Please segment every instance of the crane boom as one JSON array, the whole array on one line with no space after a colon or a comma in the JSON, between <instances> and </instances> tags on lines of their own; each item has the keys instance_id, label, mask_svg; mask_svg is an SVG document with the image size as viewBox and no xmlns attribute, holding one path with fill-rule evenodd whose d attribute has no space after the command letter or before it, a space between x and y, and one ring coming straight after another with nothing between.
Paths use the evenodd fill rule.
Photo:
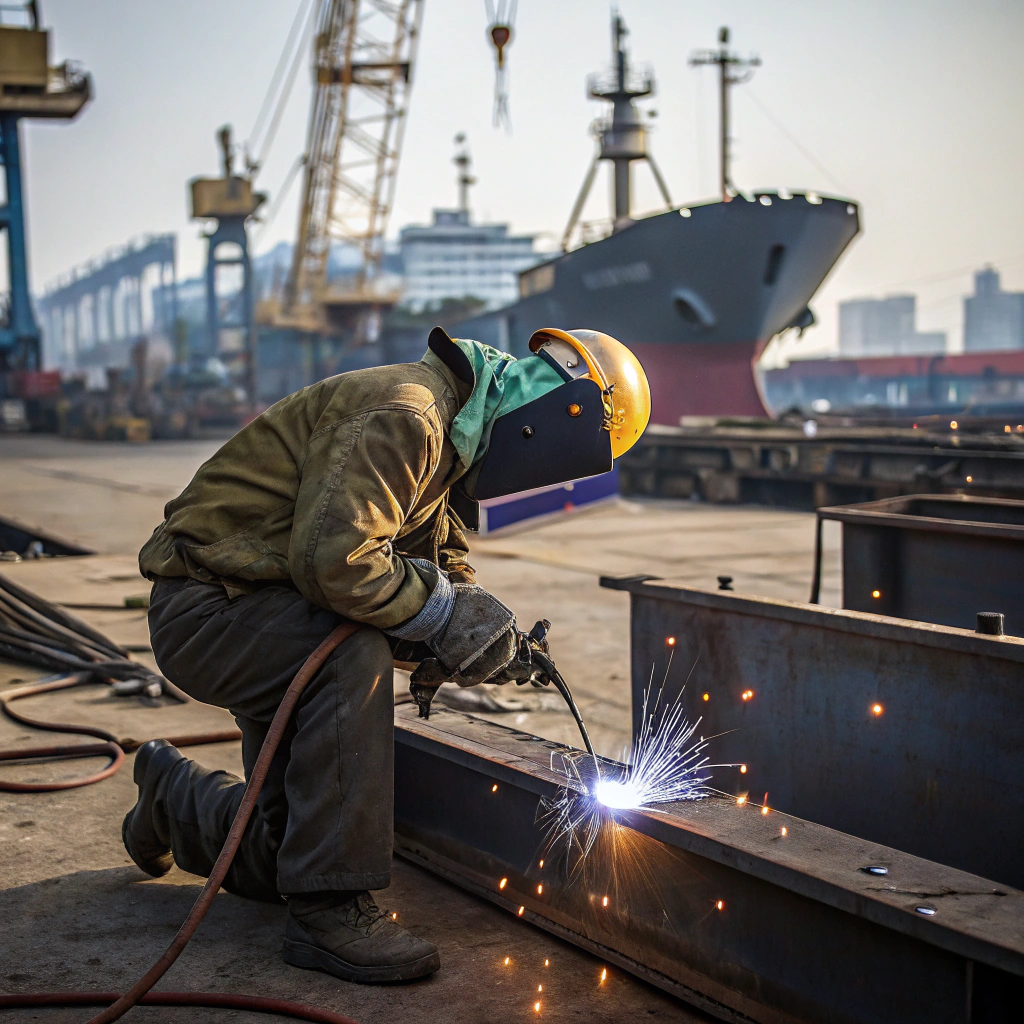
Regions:
<instances>
[{"instance_id":1,"label":"crane boom","mask_svg":"<svg viewBox=\"0 0 1024 1024\"><path fill-rule=\"evenodd\" d=\"M314 42L314 91L307 136L306 164L296 246L281 311L292 321L323 325L323 304L337 303L369 310L388 303L379 286L385 234L392 205L424 0L318 0ZM361 267L350 288L334 296L328 292L327 275L330 246L333 240L350 242L360 251Z\"/></svg>"}]
</instances>

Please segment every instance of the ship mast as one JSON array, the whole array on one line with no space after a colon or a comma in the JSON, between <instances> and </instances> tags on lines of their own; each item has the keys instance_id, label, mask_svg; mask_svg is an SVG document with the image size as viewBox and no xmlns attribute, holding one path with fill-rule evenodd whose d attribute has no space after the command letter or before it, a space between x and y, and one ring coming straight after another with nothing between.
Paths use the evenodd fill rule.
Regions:
<instances>
[{"instance_id":1,"label":"ship mast","mask_svg":"<svg viewBox=\"0 0 1024 1024\"><path fill-rule=\"evenodd\" d=\"M598 146L573 209L562 240L562 250L566 251L593 182L598 163L603 160L611 161L614 169L614 213L613 230L618 231L631 225L631 165L634 161L647 160L667 207L673 207L665 181L648 149L648 131L635 104L636 99L653 95L655 88L654 76L647 70L635 75L630 67L624 41L628 31L621 16L616 13L612 21L613 63L610 74L591 76L588 80L588 94L590 98L604 100L612 104L611 118L595 122L594 131Z\"/></svg>"},{"instance_id":2,"label":"ship mast","mask_svg":"<svg viewBox=\"0 0 1024 1024\"><path fill-rule=\"evenodd\" d=\"M719 33L719 48L715 50L700 50L693 53L689 61L690 66L718 65L719 71L720 112L719 146L720 150L720 191L723 202L729 202L735 191L730 175L729 90L731 86L745 82L751 78L754 68L761 65L760 57L742 58L728 50L729 28L721 27Z\"/></svg>"}]
</instances>

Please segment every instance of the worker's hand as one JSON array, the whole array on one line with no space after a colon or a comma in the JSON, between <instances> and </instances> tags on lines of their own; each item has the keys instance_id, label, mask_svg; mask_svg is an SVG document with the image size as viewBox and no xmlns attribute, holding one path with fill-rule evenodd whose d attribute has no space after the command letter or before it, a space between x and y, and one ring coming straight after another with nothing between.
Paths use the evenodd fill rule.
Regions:
<instances>
[{"instance_id":1,"label":"worker's hand","mask_svg":"<svg viewBox=\"0 0 1024 1024\"><path fill-rule=\"evenodd\" d=\"M455 596L453 608L446 624L436 636L427 641L448 678L462 686L470 686L490 680L497 681L496 677L518 657L520 645L514 614L496 598L481 587L471 584L454 584ZM430 673L436 676L438 668L431 668Z\"/></svg>"},{"instance_id":2,"label":"worker's hand","mask_svg":"<svg viewBox=\"0 0 1024 1024\"><path fill-rule=\"evenodd\" d=\"M545 637L547 624L545 619L541 621L528 633L518 633L518 643L516 655L511 662L489 681L499 684L514 682L518 685L530 683L536 687L546 686L550 683L553 664L550 659L548 642Z\"/></svg>"}]
</instances>

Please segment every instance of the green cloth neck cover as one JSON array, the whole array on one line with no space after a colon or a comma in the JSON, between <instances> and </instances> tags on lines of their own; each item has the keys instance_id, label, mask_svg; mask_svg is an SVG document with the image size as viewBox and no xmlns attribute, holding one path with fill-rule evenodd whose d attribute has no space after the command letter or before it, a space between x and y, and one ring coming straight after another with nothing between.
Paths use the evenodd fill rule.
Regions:
<instances>
[{"instance_id":1,"label":"green cloth neck cover","mask_svg":"<svg viewBox=\"0 0 1024 1024\"><path fill-rule=\"evenodd\" d=\"M467 471L486 454L494 421L500 416L513 411L542 396L564 383L562 376L545 360L535 355L519 360L509 354L474 340L452 339L469 360L474 376L472 393L455 418L450 431L450 437L458 453L463 472ZM422 360L436 367L444 366L443 362L429 349Z\"/></svg>"}]
</instances>

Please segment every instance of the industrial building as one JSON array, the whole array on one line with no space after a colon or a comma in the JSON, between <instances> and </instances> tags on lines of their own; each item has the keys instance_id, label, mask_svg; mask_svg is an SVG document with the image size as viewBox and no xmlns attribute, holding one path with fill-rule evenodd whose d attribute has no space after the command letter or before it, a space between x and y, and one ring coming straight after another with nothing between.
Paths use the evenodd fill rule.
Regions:
<instances>
[{"instance_id":1,"label":"industrial building","mask_svg":"<svg viewBox=\"0 0 1024 1024\"><path fill-rule=\"evenodd\" d=\"M411 225L401 228L400 241L404 280L403 303L416 311L438 305L446 298L476 298L486 303L486 308L493 309L509 304L518 298L518 273L540 262L543 257L534 251L534 235L510 235L508 224L473 224L469 209L435 209L431 226Z\"/></svg>"},{"instance_id":2,"label":"industrial building","mask_svg":"<svg viewBox=\"0 0 1024 1024\"><path fill-rule=\"evenodd\" d=\"M988 265L974 275L975 294L964 299L964 349L968 352L984 352L1024 349L1024 293L1005 292L1001 288L1000 275L992 266Z\"/></svg>"},{"instance_id":3,"label":"industrial building","mask_svg":"<svg viewBox=\"0 0 1024 1024\"><path fill-rule=\"evenodd\" d=\"M841 357L854 357L900 355L932 355L945 353L947 336L942 332L919 332L916 327L916 296L907 294L888 296L882 299L864 298L839 303L839 352Z\"/></svg>"}]
</instances>

